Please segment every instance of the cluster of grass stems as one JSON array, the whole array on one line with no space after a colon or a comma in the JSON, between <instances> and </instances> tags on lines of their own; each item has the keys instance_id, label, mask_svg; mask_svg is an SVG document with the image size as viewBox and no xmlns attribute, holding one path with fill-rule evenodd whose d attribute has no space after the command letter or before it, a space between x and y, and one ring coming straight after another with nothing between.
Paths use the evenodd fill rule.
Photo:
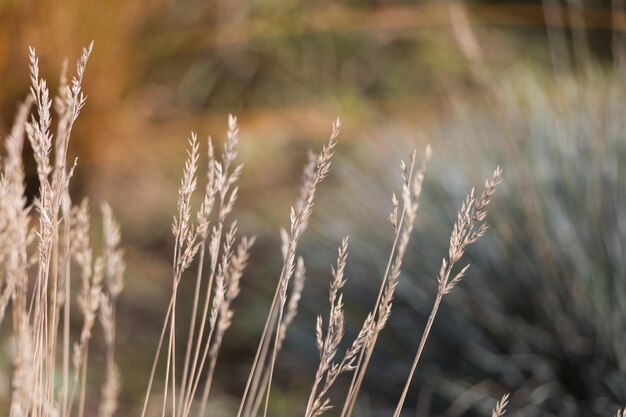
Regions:
<instances>
[{"instance_id":1,"label":"cluster of grass stems","mask_svg":"<svg viewBox=\"0 0 626 417\"><path fill-rule=\"evenodd\" d=\"M99 416L112 416L117 406L117 398L120 388L120 373L114 359L116 302L123 287L124 263L120 243L120 230L107 203L102 205L103 231L102 252L95 255L90 240L90 213L88 200L73 205L68 188L77 162L67 164L67 151L72 128L86 100L80 87L91 51L90 45L83 52L76 66L76 73L68 83L66 64L63 69L57 96L52 100L46 81L40 78L38 60L34 48L30 50L31 95L20 105L12 130L5 141L6 155L3 161L0 189L0 278L1 285L0 320L10 315L13 340L10 416L53 416L66 417L85 414L89 348L91 337L97 322L101 324L106 345L106 378L103 385ZM26 137L30 143L37 168L39 193L30 206L26 201L24 164L22 157ZM78 337L74 341L70 332L71 298L75 294L83 322ZM52 133L52 108L56 114L56 133ZM78 270L78 280L72 280L72 270Z\"/></svg>"},{"instance_id":2,"label":"cluster of grass stems","mask_svg":"<svg viewBox=\"0 0 626 417\"><path fill-rule=\"evenodd\" d=\"M10 311L13 340L10 416L85 416L87 396L89 345L97 320L101 325L106 346L106 374L97 415L107 417L115 414L121 386L120 375L115 359L115 330L116 302L123 286L124 262L120 244L120 231L108 204L102 204L102 252L95 256L90 240L90 211L88 202L72 203L68 189L77 161L67 164L67 150L72 128L86 100L80 87L92 46L82 52L74 75L68 83L64 66L57 98L52 99L45 80L40 77L37 57L33 48L30 52L31 94L20 107L12 129L5 142L6 156L3 160L0 182L0 320ZM239 133L236 117L229 116L227 137L220 156L208 138L206 175L200 206L193 209L194 193L198 188L200 143L195 133L191 135L178 198L178 209L172 225L174 241L171 292L140 415L180 416L211 416L209 398L222 342L235 314L233 307L255 238L240 236L236 221L230 218L238 193L237 182L243 171L237 160ZM339 246L336 265L331 269L328 317L318 316L315 331L319 362L303 412L306 417L318 417L334 407L341 417L351 417L377 341L390 317L395 292L416 219L423 182L432 153L428 146L420 164L414 151L400 167L402 178L400 197L392 194L389 220L393 241L376 300L353 341L344 344L344 288L349 239L344 237ZM303 173L299 197L290 210L289 226L281 231L283 264L237 412L237 417L268 416L274 370L289 327L297 313L306 275L305 261L298 255L298 245L312 214L318 188L328 174L341 123L337 120L327 143L318 154L311 153ZM437 273L437 294L393 415L399 417L442 299L464 278L469 265L460 266L466 248L485 235L487 210L502 173L498 167L478 194L471 190L461 205L450 236L449 248ZM195 279L190 321L184 351L177 351L178 287L183 279ZM39 194L31 205L26 203L23 151L26 138L32 147L39 181ZM75 294L84 323L75 341L70 331L71 299ZM350 382L342 404L331 404L330 392L339 376ZM503 416L508 400L507 394L496 405L491 416ZM163 373L162 393L156 399L153 393L158 373ZM56 115L56 132L52 134L52 107ZM76 270L79 279L71 279Z\"/></svg>"}]
</instances>

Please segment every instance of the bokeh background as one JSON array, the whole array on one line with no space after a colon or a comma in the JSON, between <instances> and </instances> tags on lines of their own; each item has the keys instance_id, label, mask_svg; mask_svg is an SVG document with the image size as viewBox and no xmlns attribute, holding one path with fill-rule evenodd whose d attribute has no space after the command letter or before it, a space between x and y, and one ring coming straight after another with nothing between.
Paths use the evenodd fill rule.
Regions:
<instances>
[{"instance_id":1,"label":"bokeh background","mask_svg":"<svg viewBox=\"0 0 626 417\"><path fill-rule=\"evenodd\" d=\"M73 63L83 45L96 41L83 86L89 98L73 133L70 153L80 158L72 188L74 199L109 200L122 225L128 270L118 315L118 352L124 380L119 416L137 416L169 294L172 246L171 225L188 134L193 130L220 143L224 137L228 112L238 115L241 128L240 158L245 165L236 215L243 233L258 235L233 324L224 342L211 403L214 416L229 415L242 390L280 270L279 226L286 225L307 149L319 149L337 115L345 121L332 172L322 187L311 223L300 247L309 275L299 313L279 358L271 403L272 417L301 415L318 360L314 342L314 316L328 313L326 297L330 268L342 235L352 236L345 298L349 341L374 302L393 236L387 220L391 194L400 184L399 160L431 143L435 151L391 320L379 340L355 415L388 416L396 404L434 297L437 272L458 206L469 188L480 183L499 164L504 170L503 182L491 207L489 235L466 254L472 265L468 278L444 301L408 397L405 416L485 416L502 393L511 392L511 416L607 416L626 403L626 95L623 40L626 23L623 0L472 1L468 2L384 0L309 1L299 0L113 0L97 2L78 0L1 0L0 5L0 133L6 134L19 101L28 93L28 45L36 46L43 74L55 89L64 57ZM102 377L98 362L100 335L95 335L91 373L95 388ZM0 380L0 401L6 405L9 379ZM339 401L349 380L340 380L332 397ZM29 177L29 193L37 190L35 175ZM188 283L182 297L192 294Z\"/></svg>"}]
</instances>

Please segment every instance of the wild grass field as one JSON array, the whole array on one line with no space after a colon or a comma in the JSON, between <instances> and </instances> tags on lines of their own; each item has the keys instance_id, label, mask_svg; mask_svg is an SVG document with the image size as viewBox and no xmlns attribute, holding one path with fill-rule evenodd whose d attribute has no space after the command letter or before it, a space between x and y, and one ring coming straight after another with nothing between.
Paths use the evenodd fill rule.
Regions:
<instances>
[{"instance_id":1,"label":"wild grass field","mask_svg":"<svg viewBox=\"0 0 626 417\"><path fill-rule=\"evenodd\" d=\"M0 200L0 414L10 416L364 416L621 416L626 403L624 262L626 229L623 34L623 5L586 2L406 4L275 3L162 1L92 5L88 2L5 3L0 10L0 132L3 142Z\"/></svg>"}]
</instances>

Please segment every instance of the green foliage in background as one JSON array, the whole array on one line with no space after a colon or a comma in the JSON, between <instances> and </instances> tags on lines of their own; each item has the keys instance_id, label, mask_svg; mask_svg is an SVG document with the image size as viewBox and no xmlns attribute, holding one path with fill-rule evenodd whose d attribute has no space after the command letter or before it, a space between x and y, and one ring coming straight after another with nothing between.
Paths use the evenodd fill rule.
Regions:
<instances>
[{"instance_id":1,"label":"green foliage in background","mask_svg":"<svg viewBox=\"0 0 626 417\"><path fill-rule=\"evenodd\" d=\"M541 81L525 72L490 87L491 92L478 100L454 99L450 102L451 113L440 125L420 135L433 143L435 154L422 197L416 234L407 257L398 293L402 301L395 305L389 329L381 335L381 348L368 379L371 404L361 409L362 415L375 415L394 401L429 312L435 291L438 264L446 252L447 232L455 217L454 205L463 198L467 178L478 179L497 163L504 167L503 184L493 206L489 234L467 255L472 267L467 280L446 302L418 371L419 386L412 391L412 403L419 414L431 409L434 415L486 415L492 404L484 399L512 392L511 404L528 416L577 415L600 416L626 402L626 385L623 380L626 334L626 154L625 87L620 75L597 70L587 76ZM347 271L357 288L345 295L355 324L366 310L360 304L373 297L384 260L391 232L383 227L388 199L385 194L398 174L380 161L397 158L412 144L416 133L390 128L377 132L377 140L348 144L336 166L336 192L320 203L317 240L326 242L349 230L352 235L352 267ZM309 246L308 258L313 260L322 243Z\"/></svg>"}]
</instances>

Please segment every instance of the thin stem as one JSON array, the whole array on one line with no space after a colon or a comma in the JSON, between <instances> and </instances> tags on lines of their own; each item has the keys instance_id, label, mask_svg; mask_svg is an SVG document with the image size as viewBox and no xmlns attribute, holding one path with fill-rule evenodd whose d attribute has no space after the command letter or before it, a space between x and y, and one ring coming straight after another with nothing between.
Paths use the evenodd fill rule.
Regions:
<instances>
[{"instance_id":1,"label":"thin stem","mask_svg":"<svg viewBox=\"0 0 626 417\"><path fill-rule=\"evenodd\" d=\"M200 256L196 279L196 283L194 293L194 297L191 320L189 329L182 376L181 388L180 392L184 394L186 392L187 378L189 365L195 330L196 319L198 308L202 274L204 262L206 245L206 239L202 241L200 249L199 248ZM177 411L178 415L180 415L184 401L179 402L179 407Z\"/></svg>"},{"instance_id":2,"label":"thin stem","mask_svg":"<svg viewBox=\"0 0 626 417\"><path fill-rule=\"evenodd\" d=\"M86 384L87 374L88 360L87 362L88 354L88 346L86 346L84 355L83 360L83 364L81 372L81 377L80 398L78 416L83 417L84 415L85 404L86 394Z\"/></svg>"},{"instance_id":3,"label":"thin stem","mask_svg":"<svg viewBox=\"0 0 626 417\"><path fill-rule=\"evenodd\" d=\"M145 417L148 403L155 375L158 362L166 331L168 327L169 322L171 315L173 304L173 297L170 301L166 315L161 332L154 359L148 384L146 391L144 402L142 410L141 417Z\"/></svg>"},{"instance_id":4,"label":"thin stem","mask_svg":"<svg viewBox=\"0 0 626 417\"><path fill-rule=\"evenodd\" d=\"M208 398L213 378L217 360L218 354L217 352L214 356L212 356L206 381L205 386L202 397L200 410L198 416L202 417L205 415L206 409L208 402Z\"/></svg>"},{"instance_id":5,"label":"thin stem","mask_svg":"<svg viewBox=\"0 0 626 417\"><path fill-rule=\"evenodd\" d=\"M191 380L188 389L188 395L183 412L183 416L187 416L189 413L192 404L192 400L197 390L201 376L201 372L198 372L196 376ZM208 333L201 359L200 360L200 366L197 368L200 370L203 368L207 358L210 347L210 343L214 332L215 327L211 327Z\"/></svg>"},{"instance_id":6,"label":"thin stem","mask_svg":"<svg viewBox=\"0 0 626 417\"><path fill-rule=\"evenodd\" d=\"M264 397L265 391L268 387L269 377L269 369L265 367L263 374L263 378L259 387L261 387L257 391L253 402L251 407L249 407L250 411L247 415L248 417L252 416L256 416L261 405L262 401ZM266 354L268 349L265 349ZM258 373L261 375L261 372Z\"/></svg>"},{"instance_id":7,"label":"thin stem","mask_svg":"<svg viewBox=\"0 0 626 417\"><path fill-rule=\"evenodd\" d=\"M282 321L285 300L283 297L281 304L279 312L278 319L276 326L276 332L273 350L271 359L270 363L268 384L267 388L265 401L264 412L263 417L267 417L267 413L268 409L273 373L274 368L277 354L277 350L279 334L278 330Z\"/></svg>"},{"instance_id":8,"label":"thin stem","mask_svg":"<svg viewBox=\"0 0 626 417\"><path fill-rule=\"evenodd\" d=\"M163 401L162 406L162 417L165 417L166 408L167 404L168 392L169 380L172 349L173 337L172 338L171 325L169 328L168 349L167 354L166 371L164 389ZM173 318L173 312L172 315Z\"/></svg>"},{"instance_id":9,"label":"thin stem","mask_svg":"<svg viewBox=\"0 0 626 417\"><path fill-rule=\"evenodd\" d=\"M173 412L175 412L175 363L175 316L177 293L178 283L181 275L177 274L174 279L171 302L171 320L169 320L169 337L166 370L166 374L164 388L164 395L162 409L162 417L164 417L167 403L169 379L170 370L172 370L172 380Z\"/></svg>"},{"instance_id":10,"label":"thin stem","mask_svg":"<svg viewBox=\"0 0 626 417\"><path fill-rule=\"evenodd\" d=\"M178 281L176 281L174 291L174 304L172 312L172 319L170 322L170 338L171 360L172 376L171 380L172 398L172 416L176 416L176 348L176 326L175 328L176 320L176 304ZM167 385L165 390L167 391Z\"/></svg>"},{"instance_id":11,"label":"thin stem","mask_svg":"<svg viewBox=\"0 0 626 417\"><path fill-rule=\"evenodd\" d=\"M270 327L270 323L275 317L274 312L280 289L280 285L278 285L275 292L270 308L270 313L267 318L265 323L260 342L259 343L252 366L240 404L239 411L238 409L237 417L241 417L244 405L246 401L256 367L258 366L262 348L268 333ZM273 330L273 324L272 326L272 332Z\"/></svg>"},{"instance_id":12,"label":"thin stem","mask_svg":"<svg viewBox=\"0 0 626 417\"><path fill-rule=\"evenodd\" d=\"M69 359L70 351L70 324L71 294L70 290L71 282L70 275L71 271L70 264L70 229L68 224L65 229L65 286L64 291L65 291L63 326L63 366L62 411L61 415L64 416L66 414L69 390L69 371L70 363ZM70 215L69 210L65 209L64 212L64 217L67 221Z\"/></svg>"},{"instance_id":13,"label":"thin stem","mask_svg":"<svg viewBox=\"0 0 626 417\"><path fill-rule=\"evenodd\" d=\"M217 253L213 256L211 256L211 260L209 280L205 295L205 300L195 349L193 361L190 370L191 371L188 377L188 381L193 381L195 376L203 338L211 300L212 287L214 282L217 264L219 257L219 249L222 238L223 228L223 221L220 221L218 227L218 232L213 238L217 239ZM183 410L190 407L193 397L191 391L191 386L186 385L187 392L181 391L183 396ZM207 343L210 341L207 338Z\"/></svg>"},{"instance_id":14,"label":"thin stem","mask_svg":"<svg viewBox=\"0 0 626 417\"><path fill-rule=\"evenodd\" d=\"M51 399L53 391L56 353L57 319L57 297L58 275L59 251L59 240L57 235L55 234L53 245L52 258L52 269L51 273L52 277L51 290L51 302L49 307L52 320L48 323L49 327L48 334L49 338L48 342L47 365L48 378L46 388L46 394L45 398ZM59 220L55 219L55 230L57 230Z\"/></svg>"},{"instance_id":15,"label":"thin stem","mask_svg":"<svg viewBox=\"0 0 626 417\"><path fill-rule=\"evenodd\" d=\"M311 412L311 408L316 397L317 390L320 382L323 375L322 369L318 368L313 386L308 400L306 409L305 413L305 417L309 417Z\"/></svg>"},{"instance_id":16,"label":"thin stem","mask_svg":"<svg viewBox=\"0 0 626 417\"><path fill-rule=\"evenodd\" d=\"M253 402L248 402L244 411L244 417L256 416L258 409L260 406L269 382L269 369L263 366L255 368L255 374L252 382L250 394L255 397ZM259 361L261 364L265 364L270 344L270 338L265 338ZM277 319L276 308L271 311L272 319L272 323ZM265 374L264 380L262 385L259 385L259 381L262 374Z\"/></svg>"},{"instance_id":17,"label":"thin stem","mask_svg":"<svg viewBox=\"0 0 626 417\"><path fill-rule=\"evenodd\" d=\"M393 417L399 417L407 395L409 387L416 369L419 360L423 351L425 344L430 332L436 315L443 296L442 292L439 290L429 317L416 354L408 377L406 382L400 399L395 410Z\"/></svg>"}]
</instances>

